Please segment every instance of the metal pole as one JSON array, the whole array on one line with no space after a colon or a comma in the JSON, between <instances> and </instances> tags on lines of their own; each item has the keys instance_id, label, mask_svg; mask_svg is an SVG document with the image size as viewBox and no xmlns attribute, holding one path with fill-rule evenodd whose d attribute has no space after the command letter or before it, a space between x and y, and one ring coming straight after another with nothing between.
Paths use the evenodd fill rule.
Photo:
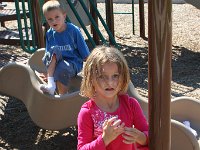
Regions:
<instances>
[{"instance_id":1,"label":"metal pole","mask_svg":"<svg viewBox=\"0 0 200 150\"><path fill-rule=\"evenodd\" d=\"M90 20L92 25L93 25L96 30L96 31L98 34L103 43L107 44L106 43L106 41L99 29L98 26L90 13L88 9L85 5L83 1L84 0L79 0L80 3L85 12Z\"/></svg>"},{"instance_id":2,"label":"metal pole","mask_svg":"<svg viewBox=\"0 0 200 150\"><path fill-rule=\"evenodd\" d=\"M90 2L90 3L95 11L96 15L100 18L99 19L107 32L109 36L110 41L118 48L118 46L114 38L114 37L111 32L109 28L104 21L104 20L100 14L98 10L93 1L94 0L89 0Z\"/></svg>"},{"instance_id":3,"label":"metal pole","mask_svg":"<svg viewBox=\"0 0 200 150\"><path fill-rule=\"evenodd\" d=\"M74 7L74 6L71 1L72 0L67 0L68 3L75 16L83 29L85 33L93 47L96 47L96 45L94 41L86 28L82 20L81 19L81 18Z\"/></svg>"},{"instance_id":4,"label":"metal pole","mask_svg":"<svg viewBox=\"0 0 200 150\"><path fill-rule=\"evenodd\" d=\"M171 150L171 116L170 112L171 94L171 72L172 38L172 4L171 0L148 0L149 21L148 25L149 49L149 72L148 76L149 88L148 86L149 92L149 132L150 142L149 144L150 150Z\"/></svg>"}]
</instances>

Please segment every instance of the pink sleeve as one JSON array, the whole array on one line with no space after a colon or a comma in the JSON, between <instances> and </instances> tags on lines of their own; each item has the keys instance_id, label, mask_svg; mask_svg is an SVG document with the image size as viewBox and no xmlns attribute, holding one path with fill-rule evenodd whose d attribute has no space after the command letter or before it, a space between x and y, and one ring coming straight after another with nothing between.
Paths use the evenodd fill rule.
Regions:
<instances>
[{"instance_id":1,"label":"pink sleeve","mask_svg":"<svg viewBox=\"0 0 200 150\"><path fill-rule=\"evenodd\" d=\"M145 134L147 139L146 143L148 146L148 124L146 119L143 113L143 110L142 110L140 105L137 100L133 99L132 104L133 110L132 108L133 112L133 123L135 127L136 128L141 131Z\"/></svg>"},{"instance_id":2,"label":"pink sleeve","mask_svg":"<svg viewBox=\"0 0 200 150\"><path fill-rule=\"evenodd\" d=\"M78 144L77 149L80 150L106 150L104 142L101 135L99 136L95 139L93 137L93 122L88 108L84 108L82 107L79 113L78 118Z\"/></svg>"}]
</instances>

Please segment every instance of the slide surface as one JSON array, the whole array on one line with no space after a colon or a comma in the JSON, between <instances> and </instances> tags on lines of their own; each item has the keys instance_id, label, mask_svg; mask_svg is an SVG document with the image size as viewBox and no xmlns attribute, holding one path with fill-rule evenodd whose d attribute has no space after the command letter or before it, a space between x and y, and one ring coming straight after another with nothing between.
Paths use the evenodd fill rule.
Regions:
<instances>
[{"instance_id":1,"label":"slide surface","mask_svg":"<svg viewBox=\"0 0 200 150\"><path fill-rule=\"evenodd\" d=\"M42 93L39 89L40 84L36 77L34 71L27 65L12 63L0 69L0 92L1 92L10 96L14 96L20 100L25 104L29 114L33 121L39 126L44 129L59 130L77 124L77 116L81 106L86 100L86 98L84 98L79 95L79 91L76 91L69 94L64 95L59 98L55 98L54 96L47 95ZM79 83L80 85L80 80Z\"/></svg>"}]
</instances>

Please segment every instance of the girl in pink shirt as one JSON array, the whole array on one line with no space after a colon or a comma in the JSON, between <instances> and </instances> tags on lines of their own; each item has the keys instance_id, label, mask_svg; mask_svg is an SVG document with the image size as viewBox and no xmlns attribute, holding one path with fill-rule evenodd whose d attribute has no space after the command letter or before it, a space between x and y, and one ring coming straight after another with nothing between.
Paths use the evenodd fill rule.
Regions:
<instances>
[{"instance_id":1,"label":"girl in pink shirt","mask_svg":"<svg viewBox=\"0 0 200 150\"><path fill-rule=\"evenodd\" d=\"M81 84L80 95L91 98L82 106L78 116L78 150L122 150L148 150L148 125L145 117L139 104L135 98L129 97L126 93L130 79L129 71L127 63L121 52L113 47L108 47L102 46L94 49L88 58L84 67L83 74L83 79Z\"/></svg>"}]
</instances>

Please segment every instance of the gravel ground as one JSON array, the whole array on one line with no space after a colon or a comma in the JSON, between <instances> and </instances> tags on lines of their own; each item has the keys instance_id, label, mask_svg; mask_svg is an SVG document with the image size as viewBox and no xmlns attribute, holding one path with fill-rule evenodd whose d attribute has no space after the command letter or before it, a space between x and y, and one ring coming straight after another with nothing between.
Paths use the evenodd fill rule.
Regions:
<instances>
[{"instance_id":1,"label":"gravel ground","mask_svg":"<svg viewBox=\"0 0 200 150\"><path fill-rule=\"evenodd\" d=\"M172 13L173 17L172 56L172 75L171 90L172 98L182 96L189 96L200 100L200 44L199 40L200 34L200 10L188 4L174 4ZM7 96L1 93L0 98L0 149L70 149L68 150L76 149L77 139L77 131L76 127L71 127L61 131L53 131L41 129L32 122L23 103L13 97ZM135 5L135 35L132 34L132 24L131 15L115 15L115 34L117 43L122 47L122 51L127 59L131 72L132 81L136 88L142 96L147 97L148 93L148 42L139 37L138 5ZM4 45L0 45L0 67L1 67L10 61L23 61L30 57L30 55L22 51L20 47ZM131 4L114 4L114 11L123 12L131 12ZM104 10L105 8L103 3L99 3L97 6L105 19ZM145 9L146 37L147 35L147 4L145 4ZM12 28L13 26L12 21L5 24ZM103 35L107 36L104 31L103 30Z\"/></svg>"}]
</instances>

